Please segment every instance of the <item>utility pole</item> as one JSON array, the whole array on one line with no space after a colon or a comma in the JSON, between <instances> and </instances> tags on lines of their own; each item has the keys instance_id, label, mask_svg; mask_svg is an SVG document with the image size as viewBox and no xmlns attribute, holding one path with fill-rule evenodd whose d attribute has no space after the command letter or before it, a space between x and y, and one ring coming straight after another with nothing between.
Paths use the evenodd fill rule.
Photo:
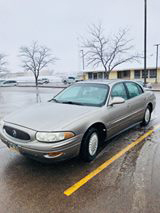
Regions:
<instances>
[{"instance_id":1,"label":"utility pole","mask_svg":"<svg viewBox=\"0 0 160 213\"><path fill-rule=\"evenodd\" d=\"M144 84L145 86L147 82L146 78L147 80L147 67L146 69L147 65L147 56L146 58L147 52L147 0L144 0Z\"/></svg>"},{"instance_id":2,"label":"utility pole","mask_svg":"<svg viewBox=\"0 0 160 213\"><path fill-rule=\"evenodd\" d=\"M158 69L158 58L159 46L160 44L156 44L153 46L156 46L156 84L158 81L157 82Z\"/></svg>"},{"instance_id":3,"label":"utility pole","mask_svg":"<svg viewBox=\"0 0 160 213\"><path fill-rule=\"evenodd\" d=\"M85 65L84 67L84 51L83 50L79 50L81 51L82 63L82 67L84 72Z\"/></svg>"}]
</instances>

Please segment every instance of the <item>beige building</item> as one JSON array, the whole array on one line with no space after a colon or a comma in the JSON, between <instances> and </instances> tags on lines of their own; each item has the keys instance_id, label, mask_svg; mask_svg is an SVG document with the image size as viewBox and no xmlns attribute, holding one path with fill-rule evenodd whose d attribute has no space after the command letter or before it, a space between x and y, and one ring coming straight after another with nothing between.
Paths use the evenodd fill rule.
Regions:
<instances>
[{"instance_id":1,"label":"beige building","mask_svg":"<svg viewBox=\"0 0 160 213\"><path fill-rule=\"evenodd\" d=\"M144 70L142 69L128 69L124 70L114 70L110 73L109 78L110 79L118 79L135 80L144 80ZM147 82L154 83L158 82L159 84L160 82L160 69L159 67L157 71L155 68L147 68ZM105 75L106 76L104 71L84 71L84 80L93 79L105 79Z\"/></svg>"}]
</instances>

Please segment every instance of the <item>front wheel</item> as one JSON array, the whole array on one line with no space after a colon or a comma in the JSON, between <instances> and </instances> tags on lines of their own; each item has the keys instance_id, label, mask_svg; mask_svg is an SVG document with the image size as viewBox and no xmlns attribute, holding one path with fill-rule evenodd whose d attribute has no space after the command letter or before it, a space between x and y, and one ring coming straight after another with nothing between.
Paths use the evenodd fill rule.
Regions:
<instances>
[{"instance_id":1,"label":"front wheel","mask_svg":"<svg viewBox=\"0 0 160 213\"><path fill-rule=\"evenodd\" d=\"M144 117L142 123L143 126L147 126L149 124L151 117L151 110L150 106L147 106L146 110L145 111Z\"/></svg>"},{"instance_id":2,"label":"front wheel","mask_svg":"<svg viewBox=\"0 0 160 213\"><path fill-rule=\"evenodd\" d=\"M93 128L90 128L83 138L80 152L80 156L84 161L88 162L92 161L96 157L99 145L99 135L97 129Z\"/></svg>"}]
</instances>

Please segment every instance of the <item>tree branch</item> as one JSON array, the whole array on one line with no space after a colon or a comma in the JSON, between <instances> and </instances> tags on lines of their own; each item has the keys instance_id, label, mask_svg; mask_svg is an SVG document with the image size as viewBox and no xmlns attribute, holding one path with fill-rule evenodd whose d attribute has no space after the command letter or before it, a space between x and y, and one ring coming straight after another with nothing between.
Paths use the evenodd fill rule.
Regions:
<instances>
[{"instance_id":1,"label":"tree branch","mask_svg":"<svg viewBox=\"0 0 160 213\"><path fill-rule=\"evenodd\" d=\"M39 47L38 42L35 41L30 47L21 47L20 50L20 55L19 55L22 59L22 67L27 71L32 71L35 77L36 84L37 84L37 80L41 71L45 68L50 64L53 64L56 60L56 58L52 56L51 50L48 48L44 46L40 46Z\"/></svg>"},{"instance_id":2,"label":"tree branch","mask_svg":"<svg viewBox=\"0 0 160 213\"><path fill-rule=\"evenodd\" d=\"M87 62L87 65L93 65L93 67L101 65L103 66L105 71L109 73L117 66L128 61L130 61L131 62L140 58L137 54L130 55L129 52L133 49L133 45L130 44L132 40L128 39L127 38L128 34L128 30L124 29L119 31L116 35L107 38L104 36L104 32L101 24L99 25L93 25L89 28L89 32L90 38L86 39L83 39L83 45L82 47L86 49L85 54Z\"/></svg>"}]
</instances>

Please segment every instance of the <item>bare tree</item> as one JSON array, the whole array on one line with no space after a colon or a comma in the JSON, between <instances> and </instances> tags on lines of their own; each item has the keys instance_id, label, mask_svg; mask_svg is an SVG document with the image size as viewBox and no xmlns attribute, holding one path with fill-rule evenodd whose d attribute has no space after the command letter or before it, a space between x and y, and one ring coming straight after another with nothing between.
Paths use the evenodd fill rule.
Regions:
<instances>
[{"instance_id":1,"label":"bare tree","mask_svg":"<svg viewBox=\"0 0 160 213\"><path fill-rule=\"evenodd\" d=\"M2 76L6 75L8 71L7 66L8 63L6 59L7 56L3 54L0 54L0 75Z\"/></svg>"},{"instance_id":2,"label":"bare tree","mask_svg":"<svg viewBox=\"0 0 160 213\"><path fill-rule=\"evenodd\" d=\"M119 65L128 62L132 62L139 59L140 56L137 54L132 55L129 53L132 48L133 50L133 45L131 45L131 40L127 39L128 32L129 31L125 29L121 30L115 35L111 37L106 38L104 34L103 29L101 24L97 25L93 25L89 28L89 32L90 38L88 39L83 39L83 46L86 50L85 54L87 62L87 65L93 65L93 67L98 67L99 65L103 67L105 71L107 80L109 77L109 75L112 70Z\"/></svg>"},{"instance_id":3,"label":"bare tree","mask_svg":"<svg viewBox=\"0 0 160 213\"><path fill-rule=\"evenodd\" d=\"M35 78L36 88L38 85L38 79L40 72L50 64L52 64L55 62L56 58L52 56L51 51L50 49L44 46L39 46L37 42L33 42L33 43L30 47L22 46L20 49L20 56L22 59L22 64L23 68L27 71L29 71L33 72Z\"/></svg>"}]
</instances>

